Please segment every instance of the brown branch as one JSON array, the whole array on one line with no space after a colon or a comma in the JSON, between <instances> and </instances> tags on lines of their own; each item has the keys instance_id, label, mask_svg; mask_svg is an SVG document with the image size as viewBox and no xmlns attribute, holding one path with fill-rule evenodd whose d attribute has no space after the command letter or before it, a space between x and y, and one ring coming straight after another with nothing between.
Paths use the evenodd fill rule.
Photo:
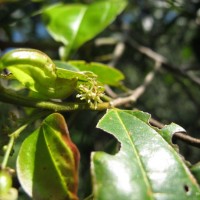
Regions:
<instances>
[{"instance_id":1,"label":"brown branch","mask_svg":"<svg viewBox=\"0 0 200 200\"><path fill-rule=\"evenodd\" d=\"M195 138L185 134L181 132L175 132L173 136L178 139L184 142L185 142L190 145L193 146L200 148L200 139Z\"/></svg>"},{"instance_id":2,"label":"brown branch","mask_svg":"<svg viewBox=\"0 0 200 200\"><path fill-rule=\"evenodd\" d=\"M115 66L119 60L122 55L123 55L125 48L124 38L120 37L104 37L102 38L98 38L95 40L95 44L96 46L109 45L115 45L114 51L113 52L110 56L110 63L109 61L108 66L115 67ZM109 86L105 86L105 90L108 95L112 98L114 99L118 97L118 96ZM102 59L102 56L101 57Z\"/></svg>"},{"instance_id":3,"label":"brown branch","mask_svg":"<svg viewBox=\"0 0 200 200\"><path fill-rule=\"evenodd\" d=\"M159 62L163 64L166 64L167 62L166 58L150 49L150 48L140 45L135 41L131 38L127 38L128 45L129 43L130 45L141 53L149 57L154 60Z\"/></svg>"},{"instance_id":4,"label":"brown branch","mask_svg":"<svg viewBox=\"0 0 200 200\"><path fill-rule=\"evenodd\" d=\"M114 37L100 37L102 38L98 38L94 41L95 45L95 46L110 45L116 45L119 41L119 39Z\"/></svg>"},{"instance_id":5,"label":"brown branch","mask_svg":"<svg viewBox=\"0 0 200 200\"><path fill-rule=\"evenodd\" d=\"M113 54L112 59L108 64L110 66L115 66L118 61L122 55L125 49L125 45L123 41L120 42L119 41L115 47Z\"/></svg>"},{"instance_id":6,"label":"brown branch","mask_svg":"<svg viewBox=\"0 0 200 200\"><path fill-rule=\"evenodd\" d=\"M186 72L179 69L168 62L166 58L149 48L138 44L136 41L132 40L132 38L128 38L127 40L130 45L141 53L145 55L155 61L159 63L163 67L176 75L182 76L187 78L197 85L200 86L200 79L193 74L187 73ZM200 148L200 139L195 138L188 135L182 132L177 132L173 134L173 138L174 137L190 145ZM134 91L133 94L125 99L125 98L120 100L121 103L123 103L127 101L133 101L137 100L137 91ZM155 120L151 119L150 122L152 124L159 128L163 128L164 126L163 124ZM142 85L136 89L138 92L138 96L142 94L145 91L142 91L143 90L145 89L145 83L144 86ZM120 103L115 103L113 104L120 105ZM140 88L142 90L140 91L139 92Z\"/></svg>"},{"instance_id":7,"label":"brown branch","mask_svg":"<svg viewBox=\"0 0 200 200\"><path fill-rule=\"evenodd\" d=\"M164 123L163 125L162 123L158 121L153 118L150 118L149 123L153 126L158 127L156 128L162 129L164 127Z\"/></svg>"},{"instance_id":8,"label":"brown branch","mask_svg":"<svg viewBox=\"0 0 200 200\"><path fill-rule=\"evenodd\" d=\"M141 85L134 90L133 90L129 96L125 97L121 97L117 98L112 101L111 100L111 105L115 107L120 107L118 106L124 105L131 102L136 102L140 96L144 93L146 89L152 81L154 78L155 74L159 69L161 65L160 66L160 62L156 61L155 65L154 70L149 72L146 76L142 85Z\"/></svg>"},{"instance_id":9,"label":"brown branch","mask_svg":"<svg viewBox=\"0 0 200 200\"><path fill-rule=\"evenodd\" d=\"M105 91L109 96L110 97L114 99L118 97L118 96L110 87L106 85L105 87Z\"/></svg>"},{"instance_id":10,"label":"brown branch","mask_svg":"<svg viewBox=\"0 0 200 200\"><path fill-rule=\"evenodd\" d=\"M191 81L197 85L200 86L200 79L196 76L194 74L188 73L186 71L179 69L181 68L176 67L168 62L166 58L163 56L157 53L151 49L147 47L143 46L139 44L131 38L129 36L126 40L128 44L129 44L135 49L141 53L145 55L153 60L161 63L162 65L162 67L176 75L188 78Z\"/></svg>"}]
</instances>

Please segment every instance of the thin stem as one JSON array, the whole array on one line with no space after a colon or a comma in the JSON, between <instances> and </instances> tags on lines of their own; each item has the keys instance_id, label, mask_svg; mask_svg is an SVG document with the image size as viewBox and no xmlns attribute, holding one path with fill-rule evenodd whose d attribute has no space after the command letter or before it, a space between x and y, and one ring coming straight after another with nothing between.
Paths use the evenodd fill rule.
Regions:
<instances>
[{"instance_id":1,"label":"thin stem","mask_svg":"<svg viewBox=\"0 0 200 200\"><path fill-rule=\"evenodd\" d=\"M190 145L196 147L200 148L200 139L192 137L189 135L184 134L186 133L179 132L175 132L173 136L178 139L184 142L185 142Z\"/></svg>"},{"instance_id":2,"label":"thin stem","mask_svg":"<svg viewBox=\"0 0 200 200\"><path fill-rule=\"evenodd\" d=\"M109 102L112 100L109 96L105 95L104 95L100 98L103 100Z\"/></svg>"},{"instance_id":3,"label":"thin stem","mask_svg":"<svg viewBox=\"0 0 200 200\"><path fill-rule=\"evenodd\" d=\"M9 142L6 149L3 159L1 166L2 169L5 169L8 162L9 157L13 148L15 141L19 136L21 132L25 130L29 124L33 122L34 120L39 118L49 113L42 111L44 112L38 113L34 113L31 118L31 119L27 120L29 121L27 122L12 133L8 136L10 137Z\"/></svg>"},{"instance_id":4,"label":"thin stem","mask_svg":"<svg viewBox=\"0 0 200 200\"><path fill-rule=\"evenodd\" d=\"M141 95L145 92L147 88L153 80L157 71L160 69L161 65L161 63L156 61L155 64L154 69L147 74L142 84L130 93L130 95L126 97L123 97L119 98L121 97L114 99L111 103L111 105L115 107L120 107L118 106L124 105L131 102L136 102Z\"/></svg>"},{"instance_id":5,"label":"thin stem","mask_svg":"<svg viewBox=\"0 0 200 200\"><path fill-rule=\"evenodd\" d=\"M89 103L75 102L64 103L62 102L44 101L27 97L22 96L17 94L10 90L7 90L0 86L0 101L7 103L9 103L24 106L37 108L62 112L66 111L83 110L104 110L111 107L109 102L102 103L99 103L97 106L88 104Z\"/></svg>"},{"instance_id":6,"label":"thin stem","mask_svg":"<svg viewBox=\"0 0 200 200\"><path fill-rule=\"evenodd\" d=\"M28 125L28 124L29 123L25 124L15 131L10 135L8 136L10 137L9 142L7 146L6 150L2 163L1 167L3 170L6 166L10 155L14 144L15 140L20 134Z\"/></svg>"},{"instance_id":7,"label":"thin stem","mask_svg":"<svg viewBox=\"0 0 200 200\"><path fill-rule=\"evenodd\" d=\"M145 55L151 59L160 63L161 63L162 67L169 71L170 72L175 76L185 77L198 86L200 85L200 81L199 77L193 74L188 73L183 70L180 69L180 67L177 67L168 62L168 61L165 57L149 48L141 45L139 44L131 38L129 37L127 37L126 40L128 43L130 45L135 49L141 53Z\"/></svg>"},{"instance_id":8,"label":"thin stem","mask_svg":"<svg viewBox=\"0 0 200 200\"><path fill-rule=\"evenodd\" d=\"M3 169L5 169L9 158L11 152L14 144L15 138L14 137L10 137L9 143L8 143L4 157L2 162L1 167Z\"/></svg>"}]
</instances>

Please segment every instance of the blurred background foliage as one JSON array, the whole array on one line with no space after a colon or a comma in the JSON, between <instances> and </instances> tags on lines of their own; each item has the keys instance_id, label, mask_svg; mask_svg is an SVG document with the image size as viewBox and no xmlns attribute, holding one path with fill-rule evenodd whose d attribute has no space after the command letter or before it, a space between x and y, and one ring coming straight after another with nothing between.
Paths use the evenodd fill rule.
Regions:
<instances>
[{"instance_id":1,"label":"blurred background foliage","mask_svg":"<svg viewBox=\"0 0 200 200\"><path fill-rule=\"evenodd\" d=\"M142 84L146 75L154 69L155 63L155 58L147 55L139 50L140 46L145 47L163 56L167 64L163 64L156 74L156 75L143 94L134 105L128 105L128 109L138 109L150 113L152 117L162 123L167 124L174 122L185 128L188 133L194 137L200 137L200 64L200 2L196 0L129 0L129 4L123 13L104 31L95 38L82 46L70 59L76 59L100 62L113 65L124 73L126 78L124 83L129 89L134 89ZM46 29L41 17L42 9L51 4L59 2L70 3L89 3L96 0L67 0L63 1L49 0L15 0L0 0L0 51L1 55L12 48L26 47L39 49L45 52L53 59L59 59L58 51L60 44L56 42L51 38ZM90 184L89 178L88 180L90 152L96 150L108 150L113 146L112 137L106 134L96 134L100 131L95 129L96 123L103 113L91 111L78 111L71 113L64 113L73 139L77 144L81 152L81 168L80 173L82 178L79 182L83 182L80 188L82 196L90 195L89 187L86 183ZM0 130L1 134L5 134L17 125L11 121L9 113L13 113L19 118L26 116L30 109L24 109L6 104L0 102ZM181 142L177 141L180 146L181 153L192 163L199 161L200 153L199 149L187 145ZM118 44L120 44L122 48L119 55L115 61L115 51Z\"/></svg>"}]
</instances>

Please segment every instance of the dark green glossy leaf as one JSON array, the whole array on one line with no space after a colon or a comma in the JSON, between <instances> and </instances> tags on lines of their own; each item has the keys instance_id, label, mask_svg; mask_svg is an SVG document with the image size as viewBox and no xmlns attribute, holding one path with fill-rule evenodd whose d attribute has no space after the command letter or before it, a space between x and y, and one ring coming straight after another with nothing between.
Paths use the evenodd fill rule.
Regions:
<instances>
[{"instance_id":1,"label":"dark green glossy leaf","mask_svg":"<svg viewBox=\"0 0 200 200\"><path fill-rule=\"evenodd\" d=\"M149 115L138 111L126 111L113 109L108 111L106 115L98 122L98 127L111 134L114 135L121 144L121 150L115 155L110 155L103 152L97 152L92 154L92 170L94 190L95 199L110 200L108 199L139 200L145 200L149 199L154 200L170 200L174 199L187 200L189 199L196 200L200 199L200 190L198 184L181 158L171 145L168 144L158 132L147 123L148 121Z\"/></svg>"},{"instance_id":2,"label":"dark green glossy leaf","mask_svg":"<svg viewBox=\"0 0 200 200\"><path fill-rule=\"evenodd\" d=\"M24 190L31 196L35 199L68 200L77 200L78 198L76 194L77 192L78 176L78 171L79 153L76 147L72 142L69 136L67 126L62 115L56 113L47 117L43 122L40 128L39 128L26 138L22 145L18 156L17 163L17 174L20 182Z\"/></svg>"},{"instance_id":3,"label":"dark green glossy leaf","mask_svg":"<svg viewBox=\"0 0 200 200\"><path fill-rule=\"evenodd\" d=\"M125 7L127 3L126 0L109 0L105 1L97 1L93 3L89 4L58 4L50 7L44 10L43 15L44 20L46 23L47 28L49 32L55 40L63 43L68 48L68 52L71 49L76 49L80 47L84 43L94 37L108 26L115 18Z\"/></svg>"}]
</instances>

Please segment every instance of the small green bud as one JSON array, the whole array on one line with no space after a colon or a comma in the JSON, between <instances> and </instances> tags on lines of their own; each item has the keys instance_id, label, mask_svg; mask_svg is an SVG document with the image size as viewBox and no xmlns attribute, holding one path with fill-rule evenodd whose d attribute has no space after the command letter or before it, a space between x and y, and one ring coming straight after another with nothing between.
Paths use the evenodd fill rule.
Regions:
<instances>
[{"instance_id":1,"label":"small green bud","mask_svg":"<svg viewBox=\"0 0 200 200\"><path fill-rule=\"evenodd\" d=\"M12 186L12 178L10 173L6 170L1 170L0 173L0 196L7 193L11 188Z\"/></svg>"}]
</instances>

